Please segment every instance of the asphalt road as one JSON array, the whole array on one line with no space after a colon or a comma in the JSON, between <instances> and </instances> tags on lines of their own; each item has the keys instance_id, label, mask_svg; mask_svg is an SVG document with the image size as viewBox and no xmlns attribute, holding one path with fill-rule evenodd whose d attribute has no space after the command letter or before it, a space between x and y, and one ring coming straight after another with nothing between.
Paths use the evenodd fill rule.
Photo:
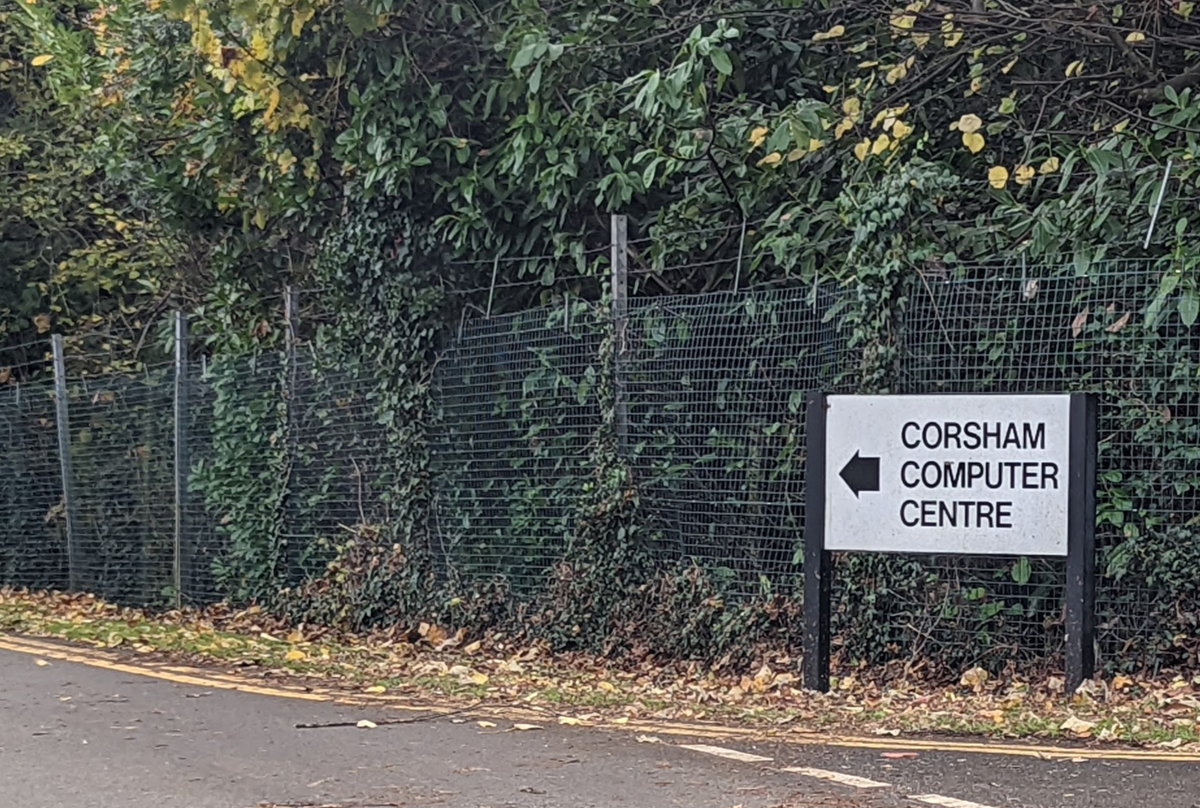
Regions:
<instances>
[{"instance_id":1,"label":"asphalt road","mask_svg":"<svg viewBox=\"0 0 1200 808\"><path fill-rule=\"evenodd\" d=\"M78 664L0 650L0 806L7 808L201 808L431 806L454 808L667 808L911 808L938 804L954 808L1083 808L1087 807L1200 808L1200 763L1061 761L924 751L912 757L885 757L877 750L739 745L736 749L767 760L737 761L680 746L686 739L663 737L663 743L639 742L633 735L549 724L538 730L514 731L506 721L491 729L456 718L394 726L299 729L295 725L396 718L395 713L186 685ZM872 786L820 779L832 773L874 781Z\"/></svg>"}]
</instances>

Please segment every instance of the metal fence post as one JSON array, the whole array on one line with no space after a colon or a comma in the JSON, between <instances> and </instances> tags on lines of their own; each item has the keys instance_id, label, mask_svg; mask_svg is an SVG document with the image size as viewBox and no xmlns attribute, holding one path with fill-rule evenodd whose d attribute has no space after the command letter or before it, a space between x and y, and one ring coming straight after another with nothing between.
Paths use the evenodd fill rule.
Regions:
<instances>
[{"instance_id":1,"label":"metal fence post","mask_svg":"<svg viewBox=\"0 0 1200 808\"><path fill-rule=\"evenodd\" d=\"M627 346L628 286L627 216L614 213L611 218L611 257L612 309L615 341L614 364L614 385L615 423L619 451L623 456L627 450L628 436L628 414L623 367Z\"/></svg>"},{"instance_id":2,"label":"metal fence post","mask_svg":"<svg viewBox=\"0 0 1200 808\"><path fill-rule=\"evenodd\" d=\"M290 285L285 288L284 302L285 330L285 367L283 396L285 408L284 473L282 479L282 497L277 526L278 533L277 540L285 567L284 574L286 583L290 585L299 554L298 541L292 541L290 526L293 476L297 454L297 430L298 358L300 315L300 291Z\"/></svg>"},{"instance_id":3,"label":"metal fence post","mask_svg":"<svg viewBox=\"0 0 1200 808\"><path fill-rule=\"evenodd\" d=\"M174 581L176 609L183 606L184 584L192 575L190 552L185 550L186 517L189 468L187 438L188 398L188 318L183 311L175 311L174 433Z\"/></svg>"},{"instance_id":4,"label":"metal fence post","mask_svg":"<svg viewBox=\"0 0 1200 808\"><path fill-rule=\"evenodd\" d=\"M81 588L81 570L82 556L78 543L77 505L73 485L70 430L63 339L61 335L52 335L52 345L56 407L56 420L62 482L67 545L68 571L68 589L78 592Z\"/></svg>"}]
</instances>

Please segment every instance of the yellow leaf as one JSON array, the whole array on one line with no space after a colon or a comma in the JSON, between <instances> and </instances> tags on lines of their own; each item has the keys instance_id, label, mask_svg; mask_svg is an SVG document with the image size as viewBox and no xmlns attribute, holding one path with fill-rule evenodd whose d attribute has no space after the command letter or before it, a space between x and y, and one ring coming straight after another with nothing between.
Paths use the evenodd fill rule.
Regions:
<instances>
[{"instance_id":1,"label":"yellow leaf","mask_svg":"<svg viewBox=\"0 0 1200 808\"><path fill-rule=\"evenodd\" d=\"M845 25L837 24L827 31L818 33L813 36L813 41L816 42L839 38L844 35L846 30L844 26Z\"/></svg>"},{"instance_id":2,"label":"yellow leaf","mask_svg":"<svg viewBox=\"0 0 1200 808\"><path fill-rule=\"evenodd\" d=\"M988 179L989 183L993 188L1000 189L1005 188L1009 177L1009 173L1006 167L1002 166L995 166L988 170Z\"/></svg>"},{"instance_id":3,"label":"yellow leaf","mask_svg":"<svg viewBox=\"0 0 1200 808\"><path fill-rule=\"evenodd\" d=\"M559 725L571 726L586 726L585 722L577 718L566 716L559 716L558 721Z\"/></svg>"},{"instance_id":4,"label":"yellow leaf","mask_svg":"<svg viewBox=\"0 0 1200 808\"><path fill-rule=\"evenodd\" d=\"M798 160L805 156L806 150L798 147L790 151L787 156L787 161L790 163Z\"/></svg>"},{"instance_id":5,"label":"yellow leaf","mask_svg":"<svg viewBox=\"0 0 1200 808\"><path fill-rule=\"evenodd\" d=\"M1177 12L1186 19L1192 14L1195 8L1195 2L1180 2L1176 8Z\"/></svg>"},{"instance_id":6,"label":"yellow leaf","mask_svg":"<svg viewBox=\"0 0 1200 808\"><path fill-rule=\"evenodd\" d=\"M1124 675L1118 675L1114 677L1112 684L1113 689L1119 691L1128 688L1133 684L1133 680L1129 677ZM1127 319L1129 315L1127 313L1125 319Z\"/></svg>"},{"instance_id":7,"label":"yellow leaf","mask_svg":"<svg viewBox=\"0 0 1200 808\"><path fill-rule=\"evenodd\" d=\"M890 22L892 26L903 30L907 30L912 29L916 21L916 16L909 14L904 14L890 18Z\"/></svg>"},{"instance_id":8,"label":"yellow leaf","mask_svg":"<svg viewBox=\"0 0 1200 808\"><path fill-rule=\"evenodd\" d=\"M918 33L911 36L912 40L920 50L923 50L929 43L931 36L927 33Z\"/></svg>"},{"instance_id":9,"label":"yellow leaf","mask_svg":"<svg viewBox=\"0 0 1200 808\"><path fill-rule=\"evenodd\" d=\"M976 132L982 127L983 123L979 116L972 114L963 114L956 123L951 126L952 130L956 128L965 135Z\"/></svg>"},{"instance_id":10,"label":"yellow leaf","mask_svg":"<svg viewBox=\"0 0 1200 808\"><path fill-rule=\"evenodd\" d=\"M476 722L478 726L485 729L494 728L498 725L489 721L481 720Z\"/></svg>"},{"instance_id":11,"label":"yellow leaf","mask_svg":"<svg viewBox=\"0 0 1200 808\"><path fill-rule=\"evenodd\" d=\"M818 139L812 138L809 142L808 147L808 151L813 152L817 151L825 145L824 141Z\"/></svg>"},{"instance_id":12,"label":"yellow leaf","mask_svg":"<svg viewBox=\"0 0 1200 808\"><path fill-rule=\"evenodd\" d=\"M903 138L910 134L914 131L912 126L901 120L897 120L891 130L892 136L898 140Z\"/></svg>"},{"instance_id":13,"label":"yellow leaf","mask_svg":"<svg viewBox=\"0 0 1200 808\"><path fill-rule=\"evenodd\" d=\"M1016 64L1020 57L1014 57L1002 67L1001 72L1004 74L1008 74Z\"/></svg>"},{"instance_id":14,"label":"yellow leaf","mask_svg":"<svg viewBox=\"0 0 1200 808\"><path fill-rule=\"evenodd\" d=\"M276 87L271 90L268 100L268 104L263 114L263 121L270 121L278 108L281 98L280 88Z\"/></svg>"},{"instance_id":15,"label":"yellow leaf","mask_svg":"<svg viewBox=\"0 0 1200 808\"><path fill-rule=\"evenodd\" d=\"M365 689L364 692L370 694L382 694L386 692L387 688L381 685L375 685Z\"/></svg>"},{"instance_id":16,"label":"yellow leaf","mask_svg":"<svg viewBox=\"0 0 1200 808\"><path fill-rule=\"evenodd\" d=\"M753 147L759 147L769 133L769 128L760 126L753 129L750 134L749 141Z\"/></svg>"},{"instance_id":17,"label":"yellow leaf","mask_svg":"<svg viewBox=\"0 0 1200 808\"><path fill-rule=\"evenodd\" d=\"M879 66L879 61L864 61L859 63L858 67L865 70Z\"/></svg>"},{"instance_id":18,"label":"yellow leaf","mask_svg":"<svg viewBox=\"0 0 1200 808\"><path fill-rule=\"evenodd\" d=\"M1125 38L1126 43L1136 43L1145 41L1146 37L1145 33L1138 31L1131 31Z\"/></svg>"},{"instance_id":19,"label":"yellow leaf","mask_svg":"<svg viewBox=\"0 0 1200 808\"><path fill-rule=\"evenodd\" d=\"M891 143L889 135L885 133L881 133L872 145L871 148L871 153L877 155L887 150Z\"/></svg>"},{"instance_id":20,"label":"yellow leaf","mask_svg":"<svg viewBox=\"0 0 1200 808\"><path fill-rule=\"evenodd\" d=\"M33 322L36 327L39 334L43 334L49 332L51 325L51 318L49 314L42 313L33 318Z\"/></svg>"},{"instance_id":21,"label":"yellow leaf","mask_svg":"<svg viewBox=\"0 0 1200 808\"><path fill-rule=\"evenodd\" d=\"M1036 176L1036 170L1031 165L1018 165L1015 170L1015 180L1018 185L1026 185Z\"/></svg>"},{"instance_id":22,"label":"yellow leaf","mask_svg":"<svg viewBox=\"0 0 1200 808\"><path fill-rule=\"evenodd\" d=\"M833 85L824 85L822 88L825 92L831 94L836 92L840 87Z\"/></svg>"},{"instance_id":23,"label":"yellow leaf","mask_svg":"<svg viewBox=\"0 0 1200 808\"><path fill-rule=\"evenodd\" d=\"M844 100L842 104L842 109L845 115L850 118L855 119L861 114L861 100L856 97L849 97Z\"/></svg>"},{"instance_id":24,"label":"yellow leaf","mask_svg":"<svg viewBox=\"0 0 1200 808\"><path fill-rule=\"evenodd\" d=\"M1065 72L1066 77L1078 76L1082 75L1083 65L1082 60L1075 60L1068 65Z\"/></svg>"},{"instance_id":25,"label":"yellow leaf","mask_svg":"<svg viewBox=\"0 0 1200 808\"><path fill-rule=\"evenodd\" d=\"M965 147L969 149L973 155L982 150L986 144L984 136L977 132L972 132L962 134L962 141Z\"/></svg>"},{"instance_id":26,"label":"yellow leaf","mask_svg":"<svg viewBox=\"0 0 1200 808\"><path fill-rule=\"evenodd\" d=\"M772 152L758 161L757 166L761 167L764 166L772 166L781 162L783 158L779 152Z\"/></svg>"},{"instance_id":27,"label":"yellow leaf","mask_svg":"<svg viewBox=\"0 0 1200 808\"><path fill-rule=\"evenodd\" d=\"M1042 163L1039 169L1040 173L1045 174L1051 174L1056 172L1060 166L1060 162L1058 158L1053 155Z\"/></svg>"},{"instance_id":28,"label":"yellow leaf","mask_svg":"<svg viewBox=\"0 0 1200 808\"><path fill-rule=\"evenodd\" d=\"M300 8L294 12L291 28L293 37L299 37L305 24L315 15L315 9L310 6L305 6Z\"/></svg>"},{"instance_id":29,"label":"yellow leaf","mask_svg":"<svg viewBox=\"0 0 1200 808\"><path fill-rule=\"evenodd\" d=\"M845 118L836 126L834 135L836 140L839 140L848 132L854 128L854 121L849 118Z\"/></svg>"},{"instance_id":30,"label":"yellow leaf","mask_svg":"<svg viewBox=\"0 0 1200 808\"><path fill-rule=\"evenodd\" d=\"M300 661L306 659L306 654L302 651L298 649L292 649L285 655L284 659L289 662L294 661Z\"/></svg>"},{"instance_id":31,"label":"yellow leaf","mask_svg":"<svg viewBox=\"0 0 1200 808\"><path fill-rule=\"evenodd\" d=\"M488 675L481 672L473 672L469 677L470 681L477 685L485 685L488 683L489 679Z\"/></svg>"},{"instance_id":32,"label":"yellow leaf","mask_svg":"<svg viewBox=\"0 0 1200 808\"><path fill-rule=\"evenodd\" d=\"M863 139L854 147L854 154L860 162L864 161L870 150L871 142L869 139Z\"/></svg>"},{"instance_id":33,"label":"yellow leaf","mask_svg":"<svg viewBox=\"0 0 1200 808\"><path fill-rule=\"evenodd\" d=\"M45 660L41 659L37 659L34 664L40 667L46 667L51 664Z\"/></svg>"},{"instance_id":34,"label":"yellow leaf","mask_svg":"<svg viewBox=\"0 0 1200 808\"><path fill-rule=\"evenodd\" d=\"M55 57L53 54L42 54L34 57L31 61L31 65L35 67L40 67L52 61Z\"/></svg>"},{"instance_id":35,"label":"yellow leaf","mask_svg":"<svg viewBox=\"0 0 1200 808\"><path fill-rule=\"evenodd\" d=\"M894 84L906 77L908 69L906 64L902 63L890 69L886 74L885 79L888 84Z\"/></svg>"},{"instance_id":36,"label":"yellow leaf","mask_svg":"<svg viewBox=\"0 0 1200 808\"><path fill-rule=\"evenodd\" d=\"M597 686L600 690L610 693L616 692L616 687L608 681L600 681Z\"/></svg>"},{"instance_id":37,"label":"yellow leaf","mask_svg":"<svg viewBox=\"0 0 1200 808\"><path fill-rule=\"evenodd\" d=\"M948 33L944 34L944 43L946 48L952 48L961 42L963 35L963 29L955 29Z\"/></svg>"},{"instance_id":38,"label":"yellow leaf","mask_svg":"<svg viewBox=\"0 0 1200 808\"><path fill-rule=\"evenodd\" d=\"M357 722L356 727L359 728L369 729L376 728L377 724L369 720L364 719Z\"/></svg>"},{"instance_id":39,"label":"yellow leaf","mask_svg":"<svg viewBox=\"0 0 1200 808\"><path fill-rule=\"evenodd\" d=\"M512 730L519 731L533 731L543 729L540 726L526 723L514 723L512 726Z\"/></svg>"},{"instance_id":40,"label":"yellow leaf","mask_svg":"<svg viewBox=\"0 0 1200 808\"><path fill-rule=\"evenodd\" d=\"M1115 133L1120 133L1124 131L1128 126L1129 122L1130 122L1128 118L1126 118L1121 121L1113 126L1111 130Z\"/></svg>"}]
</instances>

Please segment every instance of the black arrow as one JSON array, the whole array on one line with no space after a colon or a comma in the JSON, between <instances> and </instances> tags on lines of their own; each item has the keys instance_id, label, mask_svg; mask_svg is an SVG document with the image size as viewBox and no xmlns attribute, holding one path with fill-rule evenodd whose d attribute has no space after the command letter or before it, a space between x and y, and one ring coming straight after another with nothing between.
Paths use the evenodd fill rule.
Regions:
<instances>
[{"instance_id":1,"label":"black arrow","mask_svg":"<svg viewBox=\"0 0 1200 808\"><path fill-rule=\"evenodd\" d=\"M840 472L840 476L858 498L861 491L876 492L880 490L880 475L879 471L880 457L861 457L858 451Z\"/></svg>"}]
</instances>

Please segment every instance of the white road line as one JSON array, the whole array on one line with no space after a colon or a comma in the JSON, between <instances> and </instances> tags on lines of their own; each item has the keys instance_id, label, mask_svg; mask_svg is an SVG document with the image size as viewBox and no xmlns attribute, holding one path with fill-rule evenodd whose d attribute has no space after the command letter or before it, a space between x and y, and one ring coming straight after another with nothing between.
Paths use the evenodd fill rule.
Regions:
<instances>
[{"instance_id":1,"label":"white road line","mask_svg":"<svg viewBox=\"0 0 1200 808\"><path fill-rule=\"evenodd\" d=\"M881 788L889 788L889 784L872 780L865 778L833 771L802 767L790 767L782 769L784 772L795 773L810 777L834 782L844 785L862 789Z\"/></svg>"},{"instance_id":2,"label":"white road line","mask_svg":"<svg viewBox=\"0 0 1200 808\"><path fill-rule=\"evenodd\" d=\"M910 796L909 799L944 808L991 808L988 806L973 802L956 799L935 794L930 794L926 795L918 795Z\"/></svg>"},{"instance_id":3,"label":"white road line","mask_svg":"<svg viewBox=\"0 0 1200 808\"><path fill-rule=\"evenodd\" d=\"M731 749L703 744L682 744L678 747L690 750L746 763L771 762L772 758L755 755Z\"/></svg>"}]
</instances>

